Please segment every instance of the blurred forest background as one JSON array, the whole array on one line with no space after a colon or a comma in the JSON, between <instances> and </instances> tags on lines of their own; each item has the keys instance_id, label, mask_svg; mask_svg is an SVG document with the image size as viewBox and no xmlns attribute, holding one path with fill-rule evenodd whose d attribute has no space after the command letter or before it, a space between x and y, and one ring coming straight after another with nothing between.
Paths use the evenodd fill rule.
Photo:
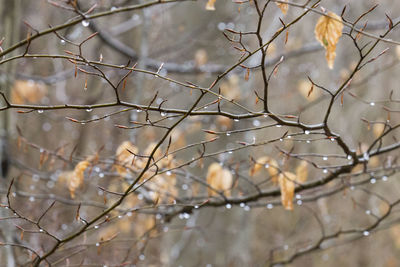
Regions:
<instances>
[{"instance_id":1,"label":"blurred forest background","mask_svg":"<svg viewBox=\"0 0 400 267\"><path fill-rule=\"evenodd\" d=\"M235 32L256 31L260 20L254 1L239 3L217 0L214 11L206 9L207 1L179 1L162 4L153 3L138 9L118 12L124 7L150 3L142 0L96 0L78 1L56 0L0 0L0 35L2 52L25 38L28 43L0 57L0 88L3 95L0 116L2 170L0 220L0 266L22 266L47 254L59 240L71 236L121 198L143 169L154 147L171 130L154 155L160 162L148 170L139 182L151 179L125 196L121 203L70 240L61 243L41 264L55 266L253 266L273 265L281 261L289 266L400 266L400 228L397 203L400 199L399 148L399 92L400 50L393 42L379 42L366 60L372 59L388 48L382 56L371 62L360 71L354 71L361 56L352 39L344 34L337 45L334 69L327 68L324 47L315 39L314 28L321 14L309 12L271 42L265 52L266 75L272 74L268 85L269 112L294 123L298 120L305 125L317 125L323 121L330 98L318 85L334 92L344 83L350 84L333 105L329 117L329 128L336 134L331 136L323 129L309 130L279 123L264 110L263 101L265 81L259 66L263 56L259 50L240 66L229 70L240 60L243 50L225 37L239 36ZM339 15L347 5L343 17L352 22L375 5L380 4L357 23L356 27L379 37L400 19L400 8L396 1L322 0L314 10L327 10ZM306 9L291 4L286 14L272 1L267 7L259 30L265 44L282 27L302 15ZM303 182L310 186L295 192L292 211L284 208L274 170L295 172L301 165L306 174ZM337 135L363 161L336 175L338 170L352 160L337 143ZM243 35L243 44L252 52L261 45L256 35ZM28 41L36 33L80 19L78 22ZM377 40L361 34L356 39L360 46L369 46ZM228 171L219 177L229 186L212 181L213 169L218 172ZM400 42L399 30L395 28L384 38ZM396 147L385 153L368 156L376 147ZM209 92L193 107L201 92L201 88L208 88L215 94ZM91 19L83 17L103 12L111 14ZM197 115L183 116L192 106ZM390 132L370 147L386 130L392 128ZM330 174L336 176L328 182L323 182ZM9 108L4 98L16 106ZM350 28L345 25L343 32L349 34ZM141 71L129 71L126 67L133 67ZM256 0L262 7L267 1ZM170 151L177 151L170 156L163 157ZM300 5L308 1L291 1ZM121 102L116 104L116 91ZM176 127L171 125L184 118ZM63 105L77 105L69 109ZM223 73L223 77L212 84Z\"/></svg>"}]
</instances>

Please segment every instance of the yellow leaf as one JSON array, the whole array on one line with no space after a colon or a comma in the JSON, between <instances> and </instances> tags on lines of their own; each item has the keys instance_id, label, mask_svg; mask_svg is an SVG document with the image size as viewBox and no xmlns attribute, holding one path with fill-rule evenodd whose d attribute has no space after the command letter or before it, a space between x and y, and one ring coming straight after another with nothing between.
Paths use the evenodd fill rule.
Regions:
<instances>
[{"instance_id":1,"label":"yellow leaf","mask_svg":"<svg viewBox=\"0 0 400 267\"><path fill-rule=\"evenodd\" d=\"M296 180L296 175L290 172L286 172L279 174L279 183L281 194L281 202L283 206L286 210L293 210L293 201L295 185L294 181Z\"/></svg>"},{"instance_id":2,"label":"yellow leaf","mask_svg":"<svg viewBox=\"0 0 400 267\"><path fill-rule=\"evenodd\" d=\"M223 167L219 164L217 163L213 163L209 166L207 174L207 183L212 187L208 189L208 194L211 196L216 194L217 193L213 190L222 191L226 191L225 194L230 197L230 193L229 189L232 187L233 179L231 172L227 169L221 168ZM210 189L213 188L214 190Z\"/></svg>"},{"instance_id":3,"label":"yellow leaf","mask_svg":"<svg viewBox=\"0 0 400 267\"><path fill-rule=\"evenodd\" d=\"M276 3L276 4L281 10L283 14L286 14L288 10L289 6L287 3ZM287 0L282 1L285 2L287 2Z\"/></svg>"},{"instance_id":4,"label":"yellow leaf","mask_svg":"<svg viewBox=\"0 0 400 267\"><path fill-rule=\"evenodd\" d=\"M15 104L36 103L40 101L47 93L48 90L46 85L43 83L35 82L31 80L16 80L11 91L11 102Z\"/></svg>"},{"instance_id":5,"label":"yellow leaf","mask_svg":"<svg viewBox=\"0 0 400 267\"><path fill-rule=\"evenodd\" d=\"M208 0L207 4L206 5L206 10L210 10L214 11L215 9L215 4L216 0Z\"/></svg>"},{"instance_id":6,"label":"yellow leaf","mask_svg":"<svg viewBox=\"0 0 400 267\"><path fill-rule=\"evenodd\" d=\"M70 194L71 198L75 198L75 191L83 184L84 178L84 172L86 169L90 164L88 161L84 160L84 161L79 162L75 167L73 172L70 172L66 175L68 175L67 180L68 187Z\"/></svg>"},{"instance_id":7,"label":"yellow leaf","mask_svg":"<svg viewBox=\"0 0 400 267\"><path fill-rule=\"evenodd\" d=\"M326 57L328 64L328 68L332 69L334 64L334 60L336 56L336 44L338 43L339 39L342 35L343 25L341 17L332 12L328 12L327 16L321 16L318 20L314 31L316 39L325 47L326 51Z\"/></svg>"},{"instance_id":8,"label":"yellow leaf","mask_svg":"<svg viewBox=\"0 0 400 267\"><path fill-rule=\"evenodd\" d=\"M385 128L385 124L383 123L375 123L373 126L373 131L374 135L376 138L380 137L382 133L383 133Z\"/></svg>"},{"instance_id":9,"label":"yellow leaf","mask_svg":"<svg viewBox=\"0 0 400 267\"><path fill-rule=\"evenodd\" d=\"M202 49L200 49L196 51L195 56L195 62L197 66L202 66L206 64L208 60L208 56L206 50Z\"/></svg>"},{"instance_id":10,"label":"yellow leaf","mask_svg":"<svg viewBox=\"0 0 400 267\"><path fill-rule=\"evenodd\" d=\"M135 146L129 141L125 141L117 148L116 153L116 159L122 162L129 158L133 155L131 152L138 154L138 148Z\"/></svg>"},{"instance_id":11,"label":"yellow leaf","mask_svg":"<svg viewBox=\"0 0 400 267\"><path fill-rule=\"evenodd\" d=\"M308 174L308 170L307 166L308 164L305 160L301 161L299 165L297 166L296 170L297 182L302 183L303 183L307 180Z\"/></svg>"},{"instance_id":12,"label":"yellow leaf","mask_svg":"<svg viewBox=\"0 0 400 267\"><path fill-rule=\"evenodd\" d=\"M131 154L133 153L138 154L139 151L137 147L133 145L130 141L125 141L117 148L116 153L116 164L113 166L115 169L121 176L125 176L127 173L127 167L129 167L134 163L135 163L134 167L138 165L141 160L142 159L135 159L135 155Z\"/></svg>"},{"instance_id":13,"label":"yellow leaf","mask_svg":"<svg viewBox=\"0 0 400 267\"><path fill-rule=\"evenodd\" d=\"M249 170L249 176L253 176L259 173L263 168L267 169L271 179L273 183L277 183L277 176L279 172L279 166L276 160L267 156L263 156L263 157L258 158L251 168Z\"/></svg>"}]
</instances>

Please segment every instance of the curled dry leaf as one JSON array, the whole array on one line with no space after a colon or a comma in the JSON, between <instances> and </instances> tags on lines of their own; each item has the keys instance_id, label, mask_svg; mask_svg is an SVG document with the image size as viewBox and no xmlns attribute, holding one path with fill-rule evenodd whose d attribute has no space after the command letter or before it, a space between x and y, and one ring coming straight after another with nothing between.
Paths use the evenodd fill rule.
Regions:
<instances>
[{"instance_id":1,"label":"curled dry leaf","mask_svg":"<svg viewBox=\"0 0 400 267\"><path fill-rule=\"evenodd\" d=\"M206 10L209 10L214 11L215 9L215 4L216 0L208 0L207 4L206 5Z\"/></svg>"},{"instance_id":2,"label":"curled dry leaf","mask_svg":"<svg viewBox=\"0 0 400 267\"><path fill-rule=\"evenodd\" d=\"M296 181L300 183L304 183L307 179L308 175L308 168L307 166L308 164L305 160L301 161L299 165L297 166L296 171L297 180Z\"/></svg>"},{"instance_id":3,"label":"curled dry leaf","mask_svg":"<svg viewBox=\"0 0 400 267\"><path fill-rule=\"evenodd\" d=\"M200 49L196 51L194 59L195 59L196 66L202 66L206 64L208 60L208 56L206 50L202 49Z\"/></svg>"},{"instance_id":4,"label":"curled dry leaf","mask_svg":"<svg viewBox=\"0 0 400 267\"><path fill-rule=\"evenodd\" d=\"M156 146L157 144L155 142L151 142L153 143L150 143L144 151L144 155L149 156L150 156L152 152ZM161 147L157 148L157 149L153 155L153 159L156 160L160 158L161 156L162 158L162 152L160 148Z\"/></svg>"},{"instance_id":5,"label":"curled dry leaf","mask_svg":"<svg viewBox=\"0 0 400 267\"><path fill-rule=\"evenodd\" d=\"M75 167L73 171L67 173L67 183L71 198L75 198L75 194L76 190L77 189L83 184L84 178L84 172L90 164L90 162L86 160L79 162Z\"/></svg>"},{"instance_id":6,"label":"curled dry leaf","mask_svg":"<svg viewBox=\"0 0 400 267\"><path fill-rule=\"evenodd\" d=\"M283 206L286 210L293 210L293 199L294 195L295 185L294 181L296 180L296 175L293 173L289 172L279 173L279 183L281 194L281 202Z\"/></svg>"},{"instance_id":7,"label":"curled dry leaf","mask_svg":"<svg viewBox=\"0 0 400 267\"><path fill-rule=\"evenodd\" d=\"M277 182L277 178L279 171L279 166L276 160L267 156L263 156L263 157L258 158L251 168L249 170L249 176L253 176L260 172L263 168L267 169L269 174L272 181L272 182L276 183Z\"/></svg>"},{"instance_id":8,"label":"curled dry leaf","mask_svg":"<svg viewBox=\"0 0 400 267\"><path fill-rule=\"evenodd\" d=\"M147 198L152 200L154 202L172 203L177 195L176 182L176 176L173 172L169 171L161 175L156 175L157 168L155 166L144 173L142 179L150 179L146 184L148 189ZM150 143L143 153L139 153L139 149L129 141L125 141L116 149L116 161L114 168L123 178L135 171L141 170L145 167L147 159L141 158L134 156L139 154L150 155L157 143ZM157 161L158 171L162 169L174 169L176 166L175 158L171 155L165 156L159 147L153 156L153 158Z\"/></svg>"},{"instance_id":9,"label":"curled dry leaf","mask_svg":"<svg viewBox=\"0 0 400 267\"><path fill-rule=\"evenodd\" d=\"M287 3L277 3L275 4L279 7L283 14L286 14L288 10L289 6ZM283 2L287 2L287 0L283 0Z\"/></svg>"},{"instance_id":10,"label":"curled dry leaf","mask_svg":"<svg viewBox=\"0 0 400 267\"><path fill-rule=\"evenodd\" d=\"M11 93L11 102L15 104L37 103L46 95L48 90L46 85L43 83L37 82L30 80L16 80L12 88Z\"/></svg>"},{"instance_id":11,"label":"curled dry leaf","mask_svg":"<svg viewBox=\"0 0 400 267\"><path fill-rule=\"evenodd\" d=\"M373 133L376 138L380 137L384 131L385 127L385 124L383 123L375 123L373 126Z\"/></svg>"},{"instance_id":12,"label":"curled dry leaf","mask_svg":"<svg viewBox=\"0 0 400 267\"><path fill-rule=\"evenodd\" d=\"M139 150L136 146L135 146L129 141L125 141L117 148L116 153L116 164L114 164L114 168L121 176L125 176L127 173L127 168L130 167L134 168L138 166L141 159L135 159L135 155L131 153L133 153L138 154Z\"/></svg>"},{"instance_id":13,"label":"curled dry leaf","mask_svg":"<svg viewBox=\"0 0 400 267\"><path fill-rule=\"evenodd\" d=\"M220 164L216 163L212 163L209 167L208 169L207 176L207 183L214 189L218 191L225 191L225 195L230 196L230 192L229 189L231 189L233 182L233 178L231 172L227 169L223 168ZM211 196L216 194L217 193L213 190L209 188L207 193Z\"/></svg>"},{"instance_id":14,"label":"curled dry leaf","mask_svg":"<svg viewBox=\"0 0 400 267\"><path fill-rule=\"evenodd\" d=\"M334 62L336 55L336 46L342 34L343 26L341 17L332 12L327 13L328 16L321 16L318 20L314 31L316 39L323 45L326 51L326 57L329 69L333 69Z\"/></svg>"}]
</instances>

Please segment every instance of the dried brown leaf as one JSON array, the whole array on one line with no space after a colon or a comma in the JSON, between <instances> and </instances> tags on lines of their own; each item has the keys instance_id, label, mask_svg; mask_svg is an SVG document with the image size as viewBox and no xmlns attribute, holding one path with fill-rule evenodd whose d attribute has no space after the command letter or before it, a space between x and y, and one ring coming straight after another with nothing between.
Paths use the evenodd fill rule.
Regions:
<instances>
[{"instance_id":1,"label":"dried brown leaf","mask_svg":"<svg viewBox=\"0 0 400 267\"><path fill-rule=\"evenodd\" d=\"M334 62L336 55L336 46L342 34L343 26L341 17L332 12L327 13L328 16L321 16L318 20L314 32L316 38L326 50L326 57L329 69L333 69Z\"/></svg>"},{"instance_id":2,"label":"dried brown leaf","mask_svg":"<svg viewBox=\"0 0 400 267\"><path fill-rule=\"evenodd\" d=\"M281 202L283 206L286 210L293 210L293 201L295 185L294 181L296 180L296 175L290 172L286 172L279 174L279 183L281 194Z\"/></svg>"}]
</instances>

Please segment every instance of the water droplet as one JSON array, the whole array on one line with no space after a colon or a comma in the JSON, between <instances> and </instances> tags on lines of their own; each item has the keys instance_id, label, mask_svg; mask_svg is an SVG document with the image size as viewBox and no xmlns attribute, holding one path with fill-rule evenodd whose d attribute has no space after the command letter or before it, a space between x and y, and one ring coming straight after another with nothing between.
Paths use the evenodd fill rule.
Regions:
<instances>
[{"instance_id":1,"label":"water droplet","mask_svg":"<svg viewBox=\"0 0 400 267\"><path fill-rule=\"evenodd\" d=\"M197 205L195 205L194 208L197 209L200 207Z\"/></svg>"},{"instance_id":2,"label":"water droplet","mask_svg":"<svg viewBox=\"0 0 400 267\"><path fill-rule=\"evenodd\" d=\"M232 154L234 152L232 151L228 151L228 154Z\"/></svg>"},{"instance_id":3,"label":"water droplet","mask_svg":"<svg viewBox=\"0 0 400 267\"><path fill-rule=\"evenodd\" d=\"M66 41L64 40L60 40L61 45L65 45L66 43Z\"/></svg>"},{"instance_id":4,"label":"water droplet","mask_svg":"<svg viewBox=\"0 0 400 267\"><path fill-rule=\"evenodd\" d=\"M372 102L371 101L370 106L375 106L375 104L376 103Z\"/></svg>"},{"instance_id":5,"label":"water droplet","mask_svg":"<svg viewBox=\"0 0 400 267\"><path fill-rule=\"evenodd\" d=\"M348 160L352 160L352 156L350 155L348 155L347 158Z\"/></svg>"},{"instance_id":6,"label":"water droplet","mask_svg":"<svg viewBox=\"0 0 400 267\"><path fill-rule=\"evenodd\" d=\"M30 196L29 199L30 202L34 202L35 200L36 199L32 196Z\"/></svg>"},{"instance_id":7,"label":"water droplet","mask_svg":"<svg viewBox=\"0 0 400 267\"><path fill-rule=\"evenodd\" d=\"M114 6L112 6L110 10L111 11L115 11L117 8Z\"/></svg>"},{"instance_id":8,"label":"water droplet","mask_svg":"<svg viewBox=\"0 0 400 267\"><path fill-rule=\"evenodd\" d=\"M104 177L104 173L99 173L99 178L103 178Z\"/></svg>"},{"instance_id":9,"label":"water droplet","mask_svg":"<svg viewBox=\"0 0 400 267\"><path fill-rule=\"evenodd\" d=\"M36 174L34 174L33 176L32 174L32 179L34 182L38 182L40 180L40 176Z\"/></svg>"},{"instance_id":10,"label":"water droplet","mask_svg":"<svg viewBox=\"0 0 400 267\"><path fill-rule=\"evenodd\" d=\"M334 139L333 137L329 139L333 142L335 141L335 138Z\"/></svg>"},{"instance_id":11,"label":"water droplet","mask_svg":"<svg viewBox=\"0 0 400 267\"><path fill-rule=\"evenodd\" d=\"M39 232L44 232L44 230L43 229L39 229Z\"/></svg>"},{"instance_id":12,"label":"water droplet","mask_svg":"<svg viewBox=\"0 0 400 267\"><path fill-rule=\"evenodd\" d=\"M301 195L300 194L296 194L295 198L297 199L301 199Z\"/></svg>"},{"instance_id":13,"label":"water droplet","mask_svg":"<svg viewBox=\"0 0 400 267\"><path fill-rule=\"evenodd\" d=\"M260 126L260 121L258 120L253 120L253 126L257 127Z\"/></svg>"},{"instance_id":14,"label":"water droplet","mask_svg":"<svg viewBox=\"0 0 400 267\"><path fill-rule=\"evenodd\" d=\"M42 128L45 132L47 132L51 130L52 129L52 125L48 122L44 122L46 123L43 123Z\"/></svg>"},{"instance_id":15,"label":"water droplet","mask_svg":"<svg viewBox=\"0 0 400 267\"><path fill-rule=\"evenodd\" d=\"M279 141L282 142L283 140L284 139L280 138Z\"/></svg>"},{"instance_id":16,"label":"water droplet","mask_svg":"<svg viewBox=\"0 0 400 267\"><path fill-rule=\"evenodd\" d=\"M95 225L94 228L97 229L100 227L97 225Z\"/></svg>"},{"instance_id":17,"label":"water droplet","mask_svg":"<svg viewBox=\"0 0 400 267\"><path fill-rule=\"evenodd\" d=\"M298 199L300 200L297 200L297 205L300 205L298 206L302 205L302 200Z\"/></svg>"},{"instance_id":18,"label":"water droplet","mask_svg":"<svg viewBox=\"0 0 400 267\"><path fill-rule=\"evenodd\" d=\"M369 214L370 216L371 212L370 210L366 210L365 212L368 216Z\"/></svg>"},{"instance_id":19,"label":"water droplet","mask_svg":"<svg viewBox=\"0 0 400 267\"><path fill-rule=\"evenodd\" d=\"M328 173L328 170L327 169L323 169L323 173Z\"/></svg>"},{"instance_id":20,"label":"water droplet","mask_svg":"<svg viewBox=\"0 0 400 267\"><path fill-rule=\"evenodd\" d=\"M118 215L119 220L120 219L124 217L122 215Z\"/></svg>"},{"instance_id":21,"label":"water droplet","mask_svg":"<svg viewBox=\"0 0 400 267\"><path fill-rule=\"evenodd\" d=\"M265 164L264 166L267 170L270 166L269 164Z\"/></svg>"},{"instance_id":22,"label":"water droplet","mask_svg":"<svg viewBox=\"0 0 400 267\"><path fill-rule=\"evenodd\" d=\"M240 207L243 207L241 208L245 207L245 203L240 203Z\"/></svg>"},{"instance_id":23,"label":"water droplet","mask_svg":"<svg viewBox=\"0 0 400 267\"><path fill-rule=\"evenodd\" d=\"M230 136L231 134L232 133L228 132L227 131L226 136Z\"/></svg>"},{"instance_id":24,"label":"water droplet","mask_svg":"<svg viewBox=\"0 0 400 267\"><path fill-rule=\"evenodd\" d=\"M363 231L363 235L365 236L369 236L370 232L369 234L369 231Z\"/></svg>"},{"instance_id":25,"label":"water droplet","mask_svg":"<svg viewBox=\"0 0 400 267\"><path fill-rule=\"evenodd\" d=\"M187 190L189 189L189 186L186 184L182 184L182 190L186 191Z\"/></svg>"},{"instance_id":26,"label":"water droplet","mask_svg":"<svg viewBox=\"0 0 400 267\"><path fill-rule=\"evenodd\" d=\"M98 247L100 246L100 243L98 243L94 244Z\"/></svg>"},{"instance_id":27,"label":"water droplet","mask_svg":"<svg viewBox=\"0 0 400 267\"><path fill-rule=\"evenodd\" d=\"M310 133L309 129L308 131L307 129L304 133L307 135L311 134Z\"/></svg>"},{"instance_id":28,"label":"water droplet","mask_svg":"<svg viewBox=\"0 0 400 267\"><path fill-rule=\"evenodd\" d=\"M144 259L145 261L145 256L146 255L142 254L139 256L139 260L143 261Z\"/></svg>"},{"instance_id":29,"label":"water droplet","mask_svg":"<svg viewBox=\"0 0 400 267\"><path fill-rule=\"evenodd\" d=\"M90 23L88 20L84 20L81 22L84 27L88 27Z\"/></svg>"},{"instance_id":30,"label":"water droplet","mask_svg":"<svg viewBox=\"0 0 400 267\"><path fill-rule=\"evenodd\" d=\"M228 203L227 205L226 203L226 208L229 209L233 208L232 207L232 205Z\"/></svg>"},{"instance_id":31,"label":"water droplet","mask_svg":"<svg viewBox=\"0 0 400 267\"><path fill-rule=\"evenodd\" d=\"M132 212L130 212L130 211L125 214L129 217L131 217L133 215Z\"/></svg>"},{"instance_id":32,"label":"water droplet","mask_svg":"<svg viewBox=\"0 0 400 267\"><path fill-rule=\"evenodd\" d=\"M218 26L217 26L220 31L224 31L226 27L226 24L222 22L218 23Z\"/></svg>"},{"instance_id":33,"label":"water droplet","mask_svg":"<svg viewBox=\"0 0 400 267\"><path fill-rule=\"evenodd\" d=\"M311 143L311 141L310 140L306 140L306 143Z\"/></svg>"},{"instance_id":34,"label":"water droplet","mask_svg":"<svg viewBox=\"0 0 400 267\"><path fill-rule=\"evenodd\" d=\"M267 203L267 209L272 209L273 208L273 204L269 203L268 205Z\"/></svg>"},{"instance_id":35,"label":"water droplet","mask_svg":"<svg viewBox=\"0 0 400 267\"><path fill-rule=\"evenodd\" d=\"M166 116L166 113L165 112L161 112L160 114L162 117Z\"/></svg>"},{"instance_id":36,"label":"water droplet","mask_svg":"<svg viewBox=\"0 0 400 267\"><path fill-rule=\"evenodd\" d=\"M172 172L170 171L166 171L166 175L169 176L173 175L172 174Z\"/></svg>"},{"instance_id":37,"label":"water droplet","mask_svg":"<svg viewBox=\"0 0 400 267\"><path fill-rule=\"evenodd\" d=\"M324 156L323 159L325 161L329 160L328 159L328 157Z\"/></svg>"},{"instance_id":38,"label":"water droplet","mask_svg":"<svg viewBox=\"0 0 400 267\"><path fill-rule=\"evenodd\" d=\"M356 189L354 188L356 187L352 186L351 185L350 190L354 191Z\"/></svg>"},{"instance_id":39,"label":"water droplet","mask_svg":"<svg viewBox=\"0 0 400 267\"><path fill-rule=\"evenodd\" d=\"M371 178L370 181L371 184L375 184L376 183L376 179L375 178Z\"/></svg>"},{"instance_id":40,"label":"water droplet","mask_svg":"<svg viewBox=\"0 0 400 267\"><path fill-rule=\"evenodd\" d=\"M250 211L250 206L247 206L247 204L244 208L245 211Z\"/></svg>"},{"instance_id":41,"label":"water droplet","mask_svg":"<svg viewBox=\"0 0 400 267\"><path fill-rule=\"evenodd\" d=\"M94 109L89 108L85 110L88 112L90 112Z\"/></svg>"},{"instance_id":42,"label":"water droplet","mask_svg":"<svg viewBox=\"0 0 400 267\"><path fill-rule=\"evenodd\" d=\"M239 122L239 119L234 119L234 122Z\"/></svg>"},{"instance_id":43,"label":"water droplet","mask_svg":"<svg viewBox=\"0 0 400 267\"><path fill-rule=\"evenodd\" d=\"M387 176L383 176L382 179L383 181L387 181L388 179L388 177Z\"/></svg>"},{"instance_id":44,"label":"water droplet","mask_svg":"<svg viewBox=\"0 0 400 267\"><path fill-rule=\"evenodd\" d=\"M12 194L13 197L16 197L16 193L14 191Z\"/></svg>"},{"instance_id":45,"label":"water droplet","mask_svg":"<svg viewBox=\"0 0 400 267\"><path fill-rule=\"evenodd\" d=\"M282 127L282 125L276 125L277 129L278 128Z\"/></svg>"},{"instance_id":46,"label":"water droplet","mask_svg":"<svg viewBox=\"0 0 400 267\"><path fill-rule=\"evenodd\" d=\"M289 135L288 134L287 139L291 139L293 137Z\"/></svg>"},{"instance_id":47,"label":"water droplet","mask_svg":"<svg viewBox=\"0 0 400 267\"><path fill-rule=\"evenodd\" d=\"M55 185L54 181L48 181L46 184L47 187L49 188L53 188Z\"/></svg>"},{"instance_id":48,"label":"water droplet","mask_svg":"<svg viewBox=\"0 0 400 267\"><path fill-rule=\"evenodd\" d=\"M43 110L38 110L37 112L40 114L44 112Z\"/></svg>"}]
</instances>

